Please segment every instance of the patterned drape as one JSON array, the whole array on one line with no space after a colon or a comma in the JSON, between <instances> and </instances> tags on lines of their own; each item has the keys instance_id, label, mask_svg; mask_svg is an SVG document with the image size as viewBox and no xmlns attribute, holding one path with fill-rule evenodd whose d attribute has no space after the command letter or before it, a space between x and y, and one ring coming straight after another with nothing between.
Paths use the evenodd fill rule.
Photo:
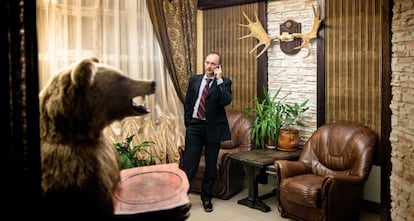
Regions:
<instances>
[{"instance_id":1,"label":"patterned drape","mask_svg":"<svg viewBox=\"0 0 414 221\"><path fill-rule=\"evenodd\" d=\"M188 80L190 75L195 73L197 57L196 40L196 0L147 0L148 11L152 21L155 32L160 44L164 59L176 90L182 102L186 92Z\"/></svg>"}]
</instances>

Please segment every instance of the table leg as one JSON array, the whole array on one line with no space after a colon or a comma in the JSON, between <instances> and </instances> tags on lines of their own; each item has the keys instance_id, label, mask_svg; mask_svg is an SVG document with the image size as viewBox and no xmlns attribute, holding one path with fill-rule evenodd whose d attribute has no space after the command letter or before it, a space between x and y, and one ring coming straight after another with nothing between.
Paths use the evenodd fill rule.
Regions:
<instances>
[{"instance_id":1,"label":"table leg","mask_svg":"<svg viewBox=\"0 0 414 221\"><path fill-rule=\"evenodd\" d=\"M248 189L249 193L248 197L242 199L237 202L239 204L248 206L248 207L260 210L264 212L268 212L272 209L262 201L258 195L258 182L257 178L261 171L261 168L256 167L247 165L244 165L244 169L245 169L248 180Z\"/></svg>"}]
</instances>

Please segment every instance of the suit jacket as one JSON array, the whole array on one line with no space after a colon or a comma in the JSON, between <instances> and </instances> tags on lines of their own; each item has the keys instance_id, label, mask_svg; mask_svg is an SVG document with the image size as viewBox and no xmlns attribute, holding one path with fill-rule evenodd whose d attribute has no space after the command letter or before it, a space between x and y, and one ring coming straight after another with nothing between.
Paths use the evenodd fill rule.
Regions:
<instances>
[{"instance_id":1,"label":"suit jacket","mask_svg":"<svg viewBox=\"0 0 414 221\"><path fill-rule=\"evenodd\" d=\"M225 110L225 106L231 103L232 97L232 88L231 90L232 80L223 77L223 83L217 86L217 79L214 79L210 88L208 94L206 98L206 112L205 110L207 132L206 136L208 142L219 142L231 139L231 135ZM189 81L186 95L184 103L184 122L187 128L192 117L195 103L198 97L199 90L204 74L198 74L190 77Z\"/></svg>"}]
</instances>

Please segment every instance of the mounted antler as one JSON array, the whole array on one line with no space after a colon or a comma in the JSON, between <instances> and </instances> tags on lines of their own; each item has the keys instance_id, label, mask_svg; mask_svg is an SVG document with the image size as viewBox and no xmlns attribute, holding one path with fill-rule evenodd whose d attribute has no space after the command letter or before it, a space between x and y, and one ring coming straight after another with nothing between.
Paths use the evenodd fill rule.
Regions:
<instances>
[{"instance_id":1,"label":"mounted antler","mask_svg":"<svg viewBox=\"0 0 414 221\"><path fill-rule=\"evenodd\" d=\"M278 36L269 36L265 31L263 27L258 18L257 14L255 14L256 21L254 22L248 18L248 16L243 12L244 17L245 17L248 22L248 24L247 25L243 24L237 24L240 26L247 27L250 29L251 33L248 35L238 38L239 39L243 39L249 37L253 37L257 38L260 42L248 53L251 53L261 45L265 45L264 46L263 50L255 57L257 58L261 55L271 46L271 42L276 39L278 39Z\"/></svg>"},{"instance_id":2,"label":"mounted antler","mask_svg":"<svg viewBox=\"0 0 414 221\"><path fill-rule=\"evenodd\" d=\"M315 9L314 5L312 5L313 10L314 18L313 26L310 32L306 33L292 33L292 36L295 38L301 38L302 40L302 44L294 49L304 48L305 47L308 51L307 55L304 57L308 57L310 55L309 40L317 38L317 32L320 26L321 21L320 16L320 8L318 4L318 10Z\"/></svg>"},{"instance_id":3,"label":"mounted antler","mask_svg":"<svg viewBox=\"0 0 414 221\"><path fill-rule=\"evenodd\" d=\"M248 22L248 24L238 24L239 26L248 27L251 32L250 34L237 39L243 39L248 37L252 37L257 38L260 42L248 53L251 53L261 45L265 45L263 49L256 57L257 58L263 54L271 45L272 41L277 40L288 42L292 41L296 38L302 38L302 44L294 49L306 48L308 51L307 55L304 57L308 57L310 54L309 41L317 37L317 32L319 28L321 22L320 17L320 9L318 4L318 10L316 11L314 6L312 5L313 8L314 20L313 26L310 32L306 33L294 33L290 34L286 32L284 32L280 35L269 36L265 31L263 27L258 18L257 13L255 16L256 21L254 22L248 18L248 16L243 12L244 16Z\"/></svg>"}]
</instances>

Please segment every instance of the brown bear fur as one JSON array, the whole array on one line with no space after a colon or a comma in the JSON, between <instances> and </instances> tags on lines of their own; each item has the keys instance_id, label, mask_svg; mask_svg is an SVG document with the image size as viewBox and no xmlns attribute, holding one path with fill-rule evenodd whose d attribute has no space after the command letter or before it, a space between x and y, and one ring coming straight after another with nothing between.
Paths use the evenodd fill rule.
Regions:
<instances>
[{"instance_id":1,"label":"brown bear fur","mask_svg":"<svg viewBox=\"0 0 414 221\"><path fill-rule=\"evenodd\" d=\"M40 110L41 154L42 187L44 199L45 219L63 220L72 220L93 218L97 220L108 220L113 214L113 194L120 179L118 156L113 145L104 138L102 133L104 128L116 120L120 120L129 116L139 116L149 112L144 106L133 104L133 97L149 95L155 93L155 81L139 81L131 79L115 68L102 64L95 58L87 58L61 71L52 80L39 94Z\"/></svg>"}]
</instances>

